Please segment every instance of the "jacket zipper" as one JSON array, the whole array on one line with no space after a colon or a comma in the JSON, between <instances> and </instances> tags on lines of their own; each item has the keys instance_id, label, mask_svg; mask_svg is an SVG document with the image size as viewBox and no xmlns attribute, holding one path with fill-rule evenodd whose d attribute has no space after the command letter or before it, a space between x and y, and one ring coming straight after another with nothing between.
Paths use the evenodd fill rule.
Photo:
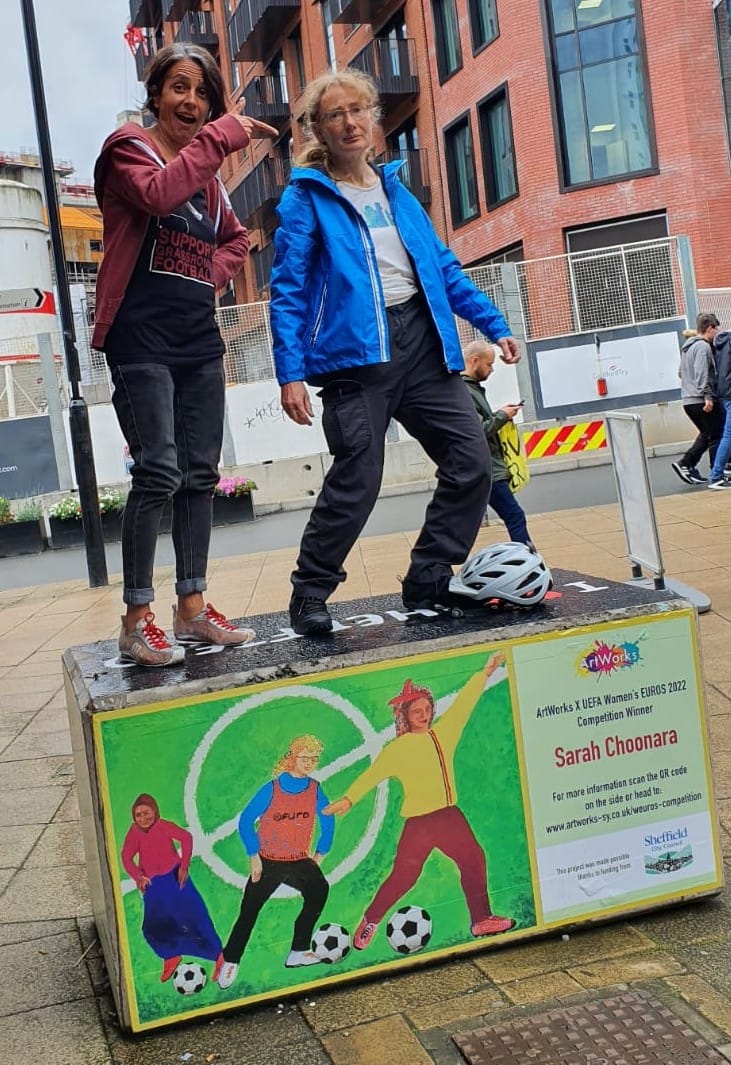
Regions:
<instances>
[{"instance_id":1,"label":"jacket zipper","mask_svg":"<svg viewBox=\"0 0 731 1065\"><path fill-rule=\"evenodd\" d=\"M311 332L310 343L311 347L314 347L321 327L324 313L324 309L328 288L327 282L325 281L315 322Z\"/></svg>"},{"instance_id":2,"label":"jacket zipper","mask_svg":"<svg viewBox=\"0 0 731 1065\"><path fill-rule=\"evenodd\" d=\"M359 215L357 219L367 261L375 307L379 337L380 355L380 362L389 362L389 356L386 350L385 338L386 330L375 273L369 241L367 234L367 228L359 213L355 212Z\"/></svg>"}]
</instances>

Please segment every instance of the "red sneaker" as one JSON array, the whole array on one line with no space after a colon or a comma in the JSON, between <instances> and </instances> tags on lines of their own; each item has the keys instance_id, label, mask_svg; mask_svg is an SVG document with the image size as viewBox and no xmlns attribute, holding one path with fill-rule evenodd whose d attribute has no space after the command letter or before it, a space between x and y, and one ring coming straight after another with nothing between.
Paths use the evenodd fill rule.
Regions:
<instances>
[{"instance_id":1,"label":"red sneaker","mask_svg":"<svg viewBox=\"0 0 731 1065\"><path fill-rule=\"evenodd\" d=\"M514 919L493 915L471 924L471 932L473 936L478 937L497 934L504 932L512 928L515 923Z\"/></svg>"},{"instance_id":2,"label":"red sneaker","mask_svg":"<svg viewBox=\"0 0 731 1065\"><path fill-rule=\"evenodd\" d=\"M353 945L356 950L364 950L371 942L378 927L378 923L370 922L364 917L361 921L356 930L353 939Z\"/></svg>"},{"instance_id":3,"label":"red sneaker","mask_svg":"<svg viewBox=\"0 0 731 1065\"><path fill-rule=\"evenodd\" d=\"M160 978L160 982L165 982L171 978L182 959L182 956L177 956L163 960L162 972Z\"/></svg>"}]
</instances>

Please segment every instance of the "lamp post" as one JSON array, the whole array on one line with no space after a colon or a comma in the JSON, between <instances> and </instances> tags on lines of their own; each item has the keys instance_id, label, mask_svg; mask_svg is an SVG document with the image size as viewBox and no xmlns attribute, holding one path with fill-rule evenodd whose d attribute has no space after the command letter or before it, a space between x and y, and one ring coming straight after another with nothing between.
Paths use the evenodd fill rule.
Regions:
<instances>
[{"instance_id":1,"label":"lamp post","mask_svg":"<svg viewBox=\"0 0 731 1065\"><path fill-rule=\"evenodd\" d=\"M69 407L69 423L76 477L79 488L90 587L107 586L108 580L88 410L87 405L80 391L80 369L66 268L53 161L34 10L32 0L20 0L35 118L55 272L67 370L71 392Z\"/></svg>"}]
</instances>

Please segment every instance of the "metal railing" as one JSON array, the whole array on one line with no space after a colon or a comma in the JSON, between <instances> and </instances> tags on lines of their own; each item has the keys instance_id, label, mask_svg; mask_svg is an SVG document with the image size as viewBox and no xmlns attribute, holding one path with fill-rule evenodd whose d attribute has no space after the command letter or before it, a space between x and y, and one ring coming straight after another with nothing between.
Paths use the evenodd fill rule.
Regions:
<instances>
[{"instance_id":1,"label":"metal railing","mask_svg":"<svg viewBox=\"0 0 731 1065\"><path fill-rule=\"evenodd\" d=\"M143 36L143 40L138 46L135 55L135 64L137 72L138 81L143 82L146 70L153 58L163 45L163 41L158 38L155 30L148 28L142 30Z\"/></svg>"},{"instance_id":2,"label":"metal railing","mask_svg":"<svg viewBox=\"0 0 731 1065\"><path fill-rule=\"evenodd\" d=\"M698 307L699 313L713 313L720 320L722 330L731 329L731 288L698 289ZM695 326L695 322L689 322L691 327Z\"/></svg>"},{"instance_id":3,"label":"metal railing","mask_svg":"<svg viewBox=\"0 0 731 1065\"><path fill-rule=\"evenodd\" d=\"M183 16L175 39L176 41L194 44L207 48L214 47L218 44L218 37L212 12L206 11L187 11Z\"/></svg>"},{"instance_id":4,"label":"metal railing","mask_svg":"<svg viewBox=\"0 0 731 1065\"><path fill-rule=\"evenodd\" d=\"M160 21L161 13L161 0L130 0L129 6L130 12L130 23L132 26L143 27L154 26Z\"/></svg>"},{"instance_id":5,"label":"metal railing","mask_svg":"<svg viewBox=\"0 0 731 1065\"><path fill-rule=\"evenodd\" d=\"M431 203L431 190L427 154L426 149L387 149L374 160L380 163L402 160L404 165L399 172L399 177L402 182L422 204L427 205Z\"/></svg>"},{"instance_id":6,"label":"metal railing","mask_svg":"<svg viewBox=\"0 0 731 1065\"><path fill-rule=\"evenodd\" d=\"M243 223L253 227L264 223L272 218L274 207L280 198L289 178L291 167L291 160L279 157L265 157L230 195L231 203L236 214Z\"/></svg>"},{"instance_id":7,"label":"metal railing","mask_svg":"<svg viewBox=\"0 0 731 1065\"><path fill-rule=\"evenodd\" d=\"M287 94L286 80L284 76L266 75L253 78L246 86L243 92L245 103L245 113L253 117L270 123L289 120L291 116L291 109Z\"/></svg>"},{"instance_id":8,"label":"metal railing","mask_svg":"<svg viewBox=\"0 0 731 1065\"><path fill-rule=\"evenodd\" d=\"M239 0L238 6L228 21L227 29L228 33L230 54L233 61L250 61L264 58L282 31L282 24L288 13L298 12L300 8L300 0Z\"/></svg>"},{"instance_id":9,"label":"metal railing","mask_svg":"<svg viewBox=\"0 0 731 1065\"><path fill-rule=\"evenodd\" d=\"M382 105L387 108L395 97L410 96L419 93L419 82L414 39L375 38L353 58L352 65L372 76L376 83Z\"/></svg>"},{"instance_id":10,"label":"metal railing","mask_svg":"<svg viewBox=\"0 0 731 1065\"><path fill-rule=\"evenodd\" d=\"M180 21L185 13L195 6L196 0L161 0L162 21Z\"/></svg>"},{"instance_id":11,"label":"metal railing","mask_svg":"<svg viewBox=\"0 0 731 1065\"><path fill-rule=\"evenodd\" d=\"M513 296L517 293L527 341L591 331L605 326L620 327L651 321L685 317L687 304L679 262L678 239L665 239L545 259L477 267L465 270L468 276L500 309L506 309L509 285ZM228 384L266 380L274 377L268 301L218 308L217 318L226 346L225 365ZM15 390L16 416L42 408L42 399L37 396L38 358L36 337L0 341L0 393L9 370L22 388ZM75 322L86 402L109 402L111 391L105 357L91 348L86 322ZM716 313L723 324L731 327L731 289L705 289L698 292L700 310ZM270 243L254 256L257 285L268 284L274 245ZM458 318L457 323L463 344L478 336L472 327ZM267 158L265 186L274 194L271 171L284 161ZM0 418L8 417L8 405L0 399ZM59 358L59 388L63 388L63 365ZM286 179L281 169L276 180L282 187ZM58 337L54 351L63 350Z\"/></svg>"},{"instance_id":12,"label":"metal railing","mask_svg":"<svg viewBox=\"0 0 731 1065\"><path fill-rule=\"evenodd\" d=\"M332 23L351 24L365 24L376 22L390 4L391 0L330 0Z\"/></svg>"}]
</instances>

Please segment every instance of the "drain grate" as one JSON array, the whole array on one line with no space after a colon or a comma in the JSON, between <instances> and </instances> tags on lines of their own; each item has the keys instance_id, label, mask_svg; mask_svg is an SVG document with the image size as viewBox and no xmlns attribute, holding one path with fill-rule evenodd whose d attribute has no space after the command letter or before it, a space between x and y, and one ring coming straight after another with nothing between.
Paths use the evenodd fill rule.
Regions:
<instances>
[{"instance_id":1,"label":"drain grate","mask_svg":"<svg viewBox=\"0 0 731 1065\"><path fill-rule=\"evenodd\" d=\"M728 1063L709 1043L688 1027L684 1021L643 991L633 991L613 997L471 1031L453 1036L453 1040L469 1065L669 1065L703 1065Z\"/></svg>"}]
</instances>

